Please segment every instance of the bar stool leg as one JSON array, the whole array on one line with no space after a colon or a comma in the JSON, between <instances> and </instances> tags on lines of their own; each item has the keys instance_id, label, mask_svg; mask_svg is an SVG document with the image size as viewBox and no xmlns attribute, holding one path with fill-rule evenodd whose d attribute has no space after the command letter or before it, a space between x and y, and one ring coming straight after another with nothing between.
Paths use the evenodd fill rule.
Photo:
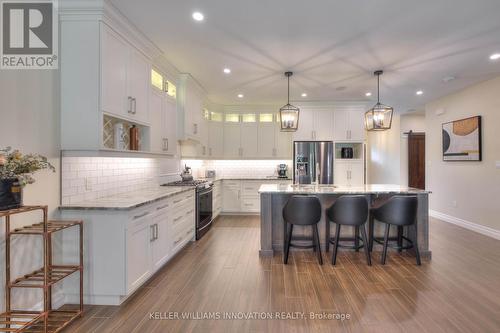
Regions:
<instances>
[{"instance_id":1,"label":"bar stool leg","mask_svg":"<svg viewBox=\"0 0 500 333\"><path fill-rule=\"evenodd\" d=\"M374 228L374 219L373 215L370 214L369 219L368 227L369 245L369 251L372 252L373 250L373 246Z\"/></svg>"},{"instance_id":2,"label":"bar stool leg","mask_svg":"<svg viewBox=\"0 0 500 333\"><path fill-rule=\"evenodd\" d=\"M363 246L367 262L368 266L371 266L371 257L369 249L369 244L368 246L366 231L364 226L362 226L361 229L361 235L363 243Z\"/></svg>"},{"instance_id":3,"label":"bar stool leg","mask_svg":"<svg viewBox=\"0 0 500 333\"><path fill-rule=\"evenodd\" d=\"M287 264L288 262L289 253L290 247L291 237L292 239L293 224L290 224L289 228L287 223L287 225L286 245L285 249L284 258L284 264Z\"/></svg>"},{"instance_id":4,"label":"bar stool leg","mask_svg":"<svg viewBox=\"0 0 500 333\"><path fill-rule=\"evenodd\" d=\"M336 263L337 254L339 241L340 235L340 230L341 226L340 224L336 224L335 243L333 247L332 260L332 264L335 265Z\"/></svg>"},{"instance_id":5,"label":"bar stool leg","mask_svg":"<svg viewBox=\"0 0 500 333\"><path fill-rule=\"evenodd\" d=\"M359 244L360 246L359 239L360 232L359 229L360 229L359 226L355 226L355 231L354 229L355 237L354 235L355 241L355 252L359 252Z\"/></svg>"},{"instance_id":6,"label":"bar stool leg","mask_svg":"<svg viewBox=\"0 0 500 333\"><path fill-rule=\"evenodd\" d=\"M325 226L326 224L325 231L325 242L326 240L325 247L325 251L328 252L329 252L330 242L330 222L328 218L326 218L325 221Z\"/></svg>"},{"instance_id":7,"label":"bar stool leg","mask_svg":"<svg viewBox=\"0 0 500 333\"><path fill-rule=\"evenodd\" d=\"M402 251L401 247L403 246L403 228L402 226L398 226L397 229L397 240L398 248L399 246L398 252L401 253Z\"/></svg>"},{"instance_id":8,"label":"bar stool leg","mask_svg":"<svg viewBox=\"0 0 500 333\"><path fill-rule=\"evenodd\" d=\"M313 227L314 242L315 244L318 260L320 265L324 264L323 263L321 251L319 236L317 225L316 223Z\"/></svg>"},{"instance_id":9,"label":"bar stool leg","mask_svg":"<svg viewBox=\"0 0 500 333\"><path fill-rule=\"evenodd\" d=\"M385 265L386 261L387 251L389 234L390 228L390 224L386 224L385 234L384 237L384 241L382 257L381 262L382 265Z\"/></svg>"},{"instance_id":10,"label":"bar stool leg","mask_svg":"<svg viewBox=\"0 0 500 333\"><path fill-rule=\"evenodd\" d=\"M421 265L421 261L420 256L418 245L418 234L416 222L413 227L414 233L414 244L413 244L415 251L416 257L416 261L417 265Z\"/></svg>"}]
</instances>

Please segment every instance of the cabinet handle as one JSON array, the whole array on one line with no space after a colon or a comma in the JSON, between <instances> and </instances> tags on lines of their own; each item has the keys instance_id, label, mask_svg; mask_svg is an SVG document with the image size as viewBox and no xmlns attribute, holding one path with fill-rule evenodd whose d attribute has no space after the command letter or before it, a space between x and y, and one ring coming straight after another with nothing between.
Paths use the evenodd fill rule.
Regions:
<instances>
[{"instance_id":1,"label":"cabinet handle","mask_svg":"<svg viewBox=\"0 0 500 333\"><path fill-rule=\"evenodd\" d=\"M272 155L275 156L277 155L277 149L275 148L273 148Z\"/></svg>"},{"instance_id":2,"label":"cabinet handle","mask_svg":"<svg viewBox=\"0 0 500 333\"><path fill-rule=\"evenodd\" d=\"M198 126L195 122L193 125L193 134L195 134L195 136L198 132Z\"/></svg>"},{"instance_id":3,"label":"cabinet handle","mask_svg":"<svg viewBox=\"0 0 500 333\"><path fill-rule=\"evenodd\" d=\"M180 220L183 216L180 216L176 218L172 221L175 222L176 222Z\"/></svg>"},{"instance_id":4,"label":"cabinet handle","mask_svg":"<svg viewBox=\"0 0 500 333\"><path fill-rule=\"evenodd\" d=\"M193 209L187 212L186 213L185 215L189 215L193 213L195 211Z\"/></svg>"},{"instance_id":5,"label":"cabinet handle","mask_svg":"<svg viewBox=\"0 0 500 333\"><path fill-rule=\"evenodd\" d=\"M153 242L155 239L154 225L150 225L150 242Z\"/></svg>"},{"instance_id":6,"label":"cabinet handle","mask_svg":"<svg viewBox=\"0 0 500 333\"><path fill-rule=\"evenodd\" d=\"M179 237L175 242L174 240L174 245L175 245L182 241L182 237Z\"/></svg>"},{"instance_id":7,"label":"cabinet handle","mask_svg":"<svg viewBox=\"0 0 500 333\"><path fill-rule=\"evenodd\" d=\"M149 212L145 212L145 213L138 215L134 216L133 219L137 219L145 216L149 214Z\"/></svg>"},{"instance_id":8,"label":"cabinet handle","mask_svg":"<svg viewBox=\"0 0 500 333\"><path fill-rule=\"evenodd\" d=\"M191 229L186 232L186 236L187 235L191 234L194 230L192 227Z\"/></svg>"},{"instance_id":9,"label":"cabinet handle","mask_svg":"<svg viewBox=\"0 0 500 333\"><path fill-rule=\"evenodd\" d=\"M176 204L182 201L184 199L178 199L180 200L176 200L172 203Z\"/></svg>"},{"instance_id":10,"label":"cabinet handle","mask_svg":"<svg viewBox=\"0 0 500 333\"><path fill-rule=\"evenodd\" d=\"M155 224L155 240L156 240L160 237L158 236L159 234L159 228L158 224Z\"/></svg>"},{"instance_id":11,"label":"cabinet handle","mask_svg":"<svg viewBox=\"0 0 500 333\"><path fill-rule=\"evenodd\" d=\"M130 96L128 96L128 108L127 112L131 114L132 114L132 97Z\"/></svg>"},{"instance_id":12,"label":"cabinet handle","mask_svg":"<svg viewBox=\"0 0 500 333\"><path fill-rule=\"evenodd\" d=\"M206 155L206 146L203 146L203 153L201 154Z\"/></svg>"},{"instance_id":13,"label":"cabinet handle","mask_svg":"<svg viewBox=\"0 0 500 333\"><path fill-rule=\"evenodd\" d=\"M166 149L168 152L169 148L169 139L168 138L164 139L166 140Z\"/></svg>"},{"instance_id":14,"label":"cabinet handle","mask_svg":"<svg viewBox=\"0 0 500 333\"><path fill-rule=\"evenodd\" d=\"M135 116L136 112L136 98L133 98L133 113Z\"/></svg>"},{"instance_id":15,"label":"cabinet handle","mask_svg":"<svg viewBox=\"0 0 500 333\"><path fill-rule=\"evenodd\" d=\"M209 156L212 156L212 148L209 148Z\"/></svg>"},{"instance_id":16,"label":"cabinet handle","mask_svg":"<svg viewBox=\"0 0 500 333\"><path fill-rule=\"evenodd\" d=\"M246 204L243 205L248 206L253 206L253 204L244 203Z\"/></svg>"},{"instance_id":17,"label":"cabinet handle","mask_svg":"<svg viewBox=\"0 0 500 333\"><path fill-rule=\"evenodd\" d=\"M157 206L157 210L161 210L166 208L170 205L166 204L165 205L158 207Z\"/></svg>"}]
</instances>

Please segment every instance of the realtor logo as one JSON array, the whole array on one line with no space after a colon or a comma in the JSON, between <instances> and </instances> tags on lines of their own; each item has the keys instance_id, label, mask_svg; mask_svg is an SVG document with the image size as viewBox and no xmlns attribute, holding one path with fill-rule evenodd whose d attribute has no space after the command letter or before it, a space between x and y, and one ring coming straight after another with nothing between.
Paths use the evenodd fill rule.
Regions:
<instances>
[{"instance_id":1,"label":"realtor logo","mask_svg":"<svg viewBox=\"0 0 500 333\"><path fill-rule=\"evenodd\" d=\"M32 1L4 1L1 5L1 18L2 22L1 27L1 44L2 48L1 57L1 69L54 69L58 67L57 46L57 14L56 10L57 6L55 1Z\"/></svg>"}]
</instances>

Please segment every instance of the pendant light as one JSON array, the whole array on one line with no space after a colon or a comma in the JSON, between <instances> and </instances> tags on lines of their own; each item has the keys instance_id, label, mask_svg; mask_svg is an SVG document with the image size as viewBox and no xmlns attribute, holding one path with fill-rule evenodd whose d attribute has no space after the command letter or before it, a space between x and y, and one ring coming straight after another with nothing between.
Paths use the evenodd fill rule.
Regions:
<instances>
[{"instance_id":1,"label":"pendant light","mask_svg":"<svg viewBox=\"0 0 500 333\"><path fill-rule=\"evenodd\" d=\"M382 70L378 70L373 73L377 76L377 104L365 113L365 126L367 131L382 131L390 129L392 122L393 108L389 106L380 103L380 75L384 74Z\"/></svg>"},{"instance_id":2,"label":"pendant light","mask_svg":"<svg viewBox=\"0 0 500 333\"><path fill-rule=\"evenodd\" d=\"M293 74L293 72L288 71L284 73L288 80L288 93L287 104L280 108L280 115L281 131L286 132L293 132L298 130L299 113L300 109L290 104L290 87L289 82L290 78Z\"/></svg>"}]
</instances>

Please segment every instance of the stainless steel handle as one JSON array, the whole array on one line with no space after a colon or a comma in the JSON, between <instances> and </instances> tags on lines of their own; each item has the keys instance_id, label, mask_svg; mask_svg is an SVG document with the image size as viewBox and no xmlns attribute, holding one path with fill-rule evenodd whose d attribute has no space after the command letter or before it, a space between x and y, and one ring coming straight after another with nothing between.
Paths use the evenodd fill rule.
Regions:
<instances>
[{"instance_id":1,"label":"stainless steel handle","mask_svg":"<svg viewBox=\"0 0 500 333\"><path fill-rule=\"evenodd\" d=\"M253 206L253 204L244 203L246 204L243 205L248 206Z\"/></svg>"},{"instance_id":2,"label":"stainless steel handle","mask_svg":"<svg viewBox=\"0 0 500 333\"><path fill-rule=\"evenodd\" d=\"M189 215L193 213L194 211L195 210L191 210L185 213L187 214L184 215Z\"/></svg>"},{"instance_id":3,"label":"stainless steel handle","mask_svg":"<svg viewBox=\"0 0 500 333\"><path fill-rule=\"evenodd\" d=\"M193 228L189 229L186 233L186 235L188 235L194 231L194 229Z\"/></svg>"},{"instance_id":4,"label":"stainless steel handle","mask_svg":"<svg viewBox=\"0 0 500 333\"><path fill-rule=\"evenodd\" d=\"M276 148L273 148L272 153L273 156L276 156L277 155L277 151Z\"/></svg>"},{"instance_id":5,"label":"stainless steel handle","mask_svg":"<svg viewBox=\"0 0 500 333\"><path fill-rule=\"evenodd\" d=\"M156 210L159 210L167 208L169 205L167 204L164 205L156 208L158 209Z\"/></svg>"},{"instance_id":6,"label":"stainless steel handle","mask_svg":"<svg viewBox=\"0 0 500 333\"><path fill-rule=\"evenodd\" d=\"M130 96L128 96L128 108L127 112L130 113L132 113L132 97Z\"/></svg>"},{"instance_id":7,"label":"stainless steel handle","mask_svg":"<svg viewBox=\"0 0 500 333\"><path fill-rule=\"evenodd\" d=\"M206 155L206 146L203 146L203 153L201 154Z\"/></svg>"},{"instance_id":8,"label":"stainless steel handle","mask_svg":"<svg viewBox=\"0 0 500 333\"><path fill-rule=\"evenodd\" d=\"M155 240L154 225L150 225L150 242L153 242Z\"/></svg>"},{"instance_id":9,"label":"stainless steel handle","mask_svg":"<svg viewBox=\"0 0 500 333\"><path fill-rule=\"evenodd\" d=\"M174 240L174 245L175 245L182 241L182 237L179 237L175 242Z\"/></svg>"},{"instance_id":10,"label":"stainless steel handle","mask_svg":"<svg viewBox=\"0 0 500 333\"><path fill-rule=\"evenodd\" d=\"M159 237L159 228L158 224L155 224L155 229L154 227L155 233L155 239L156 241Z\"/></svg>"},{"instance_id":11,"label":"stainless steel handle","mask_svg":"<svg viewBox=\"0 0 500 333\"><path fill-rule=\"evenodd\" d=\"M172 221L175 222L176 222L180 220L183 216L180 216L176 218Z\"/></svg>"},{"instance_id":12,"label":"stainless steel handle","mask_svg":"<svg viewBox=\"0 0 500 333\"><path fill-rule=\"evenodd\" d=\"M193 126L193 134L197 134L198 132L198 124L194 123Z\"/></svg>"},{"instance_id":13,"label":"stainless steel handle","mask_svg":"<svg viewBox=\"0 0 500 333\"><path fill-rule=\"evenodd\" d=\"M136 98L132 98L133 110L132 112L135 116L136 112Z\"/></svg>"},{"instance_id":14,"label":"stainless steel handle","mask_svg":"<svg viewBox=\"0 0 500 333\"><path fill-rule=\"evenodd\" d=\"M184 199L180 199L178 200L174 200L173 204L174 203L175 204L180 202Z\"/></svg>"},{"instance_id":15,"label":"stainless steel handle","mask_svg":"<svg viewBox=\"0 0 500 333\"><path fill-rule=\"evenodd\" d=\"M165 138L166 142L166 149L168 152L169 148L169 139L167 138Z\"/></svg>"},{"instance_id":16,"label":"stainless steel handle","mask_svg":"<svg viewBox=\"0 0 500 333\"><path fill-rule=\"evenodd\" d=\"M212 156L212 148L209 148L209 156Z\"/></svg>"},{"instance_id":17,"label":"stainless steel handle","mask_svg":"<svg viewBox=\"0 0 500 333\"><path fill-rule=\"evenodd\" d=\"M139 215L134 216L133 219L137 219L145 216L149 214L149 212L144 212L146 213L143 213Z\"/></svg>"}]
</instances>

